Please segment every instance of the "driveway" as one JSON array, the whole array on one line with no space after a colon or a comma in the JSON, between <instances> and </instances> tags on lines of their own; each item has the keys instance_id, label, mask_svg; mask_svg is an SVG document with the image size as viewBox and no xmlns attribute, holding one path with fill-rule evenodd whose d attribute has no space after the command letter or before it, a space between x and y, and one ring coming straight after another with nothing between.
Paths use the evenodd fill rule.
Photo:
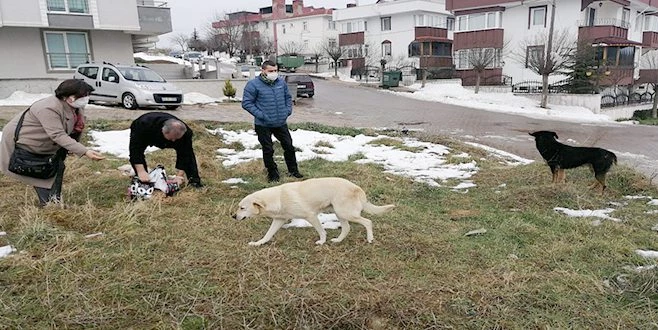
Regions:
<instances>
[{"instance_id":1,"label":"driveway","mask_svg":"<svg viewBox=\"0 0 658 330\"><path fill-rule=\"evenodd\" d=\"M652 126L618 124L614 122L589 124L537 119L412 99L370 88L342 82L314 79L316 91L314 99L300 98L295 106L290 122L314 122L335 126L404 128L411 129L421 129L428 133L449 136L459 140L476 142L532 159L541 160L533 141L527 132L538 130L552 130L557 132L561 141L573 144L604 147L616 153L620 162L633 167L651 178L658 173L658 149L654 146L658 138L658 127ZM188 105L171 113L185 120L238 121L252 121L251 115L242 110L239 103L215 105ZM87 111L87 116L91 119L131 120L144 113L144 110L125 110L117 107L101 108L92 106ZM7 120L26 107L0 107L0 118Z\"/></svg>"}]
</instances>

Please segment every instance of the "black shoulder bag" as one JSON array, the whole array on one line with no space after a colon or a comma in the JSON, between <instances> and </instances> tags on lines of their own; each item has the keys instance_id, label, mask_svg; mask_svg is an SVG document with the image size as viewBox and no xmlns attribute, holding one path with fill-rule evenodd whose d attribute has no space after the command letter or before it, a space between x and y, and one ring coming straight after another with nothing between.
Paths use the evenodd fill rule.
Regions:
<instances>
[{"instance_id":1,"label":"black shoulder bag","mask_svg":"<svg viewBox=\"0 0 658 330\"><path fill-rule=\"evenodd\" d=\"M53 177L56 175L58 167L58 160L57 153L53 154L37 154L21 148L17 144L19 133L21 128L26 114L30 109L28 108L22 115L18 121L14 136L15 147L10 159L8 169L9 171L19 175L40 179L48 179Z\"/></svg>"}]
</instances>

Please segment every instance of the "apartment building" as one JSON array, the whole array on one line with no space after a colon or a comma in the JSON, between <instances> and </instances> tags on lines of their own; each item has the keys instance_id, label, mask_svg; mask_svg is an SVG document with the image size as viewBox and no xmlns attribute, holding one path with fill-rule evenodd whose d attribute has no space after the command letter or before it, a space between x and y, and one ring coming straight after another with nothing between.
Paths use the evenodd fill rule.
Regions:
<instances>
[{"instance_id":1,"label":"apartment building","mask_svg":"<svg viewBox=\"0 0 658 330\"><path fill-rule=\"evenodd\" d=\"M528 59L536 52L545 52L545 44L550 26L553 0L447 0L446 6L455 16L456 21L453 46L457 73L466 85L474 83L474 73L468 61L469 51L480 48L489 48L501 55L485 72L485 81L492 83L498 82L506 76L511 77L516 82L540 80L540 76L530 70L527 66ZM640 61L642 54L658 47L658 19L655 15L658 9L657 5L650 0L556 0L554 35L565 34L572 37L569 41L572 45L590 45L595 47L598 64L596 68L599 72L601 85L630 85L640 76ZM564 79L565 76L556 75L549 78L551 83Z\"/></svg>"},{"instance_id":2,"label":"apartment building","mask_svg":"<svg viewBox=\"0 0 658 330\"><path fill-rule=\"evenodd\" d=\"M340 33L338 39L339 46L344 49L343 65L350 60L352 64L353 75L367 67L379 67L382 60L386 61L387 65L392 67L411 66L433 70L452 67L452 31L454 27L454 17L446 10L444 0L380 0L373 4L358 6L354 4L348 4L347 8L334 10L333 16Z\"/></svg>"},{"instance_id":3,"label":"apartment building","mask_svg":"<svg viewBox=\"0 0 658 330\"><path fill-rule=\"evenodd\" d=\"M304 6L303 0L293 0L291 4L286 4L284 0L272 0L272 6L260 8L258 12L242 11L228 14L226 19L212 23L212 27L219 30L220 38L230 38L228 30L235 28L240 30L240 39L249 39L248 43L242 43L241 48L245 53L257 55L262 53L265 47L272 47L273 53L281 55L293 48L300 55L310 56L326 42L337 39L338 33L332 21L332 9L318 8L311 6ZM250 48L251 43L258 46Z\"/></svg>"},{"instance_id":4,"label":"apartment building","mask_svg":"<svg viewBox=\"0 0 658 330\"><path fill-rule=\"evenodd\" d=\"M116 0L0 0L0 59L0 79L51 78L58 79L71 78L76 66L87 61L106 61L125 64L134 63L133 50L151 46L157 39L157 35L172 32L170 10L162 3L153 1Z\"/></svg>"}]
</instances>

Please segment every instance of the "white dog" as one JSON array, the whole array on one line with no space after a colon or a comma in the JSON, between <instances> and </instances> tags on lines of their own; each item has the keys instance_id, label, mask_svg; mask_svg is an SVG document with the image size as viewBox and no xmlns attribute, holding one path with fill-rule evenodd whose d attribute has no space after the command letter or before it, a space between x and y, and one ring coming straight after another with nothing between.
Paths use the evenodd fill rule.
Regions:
<instances>
[{"instance_id":1,"label":"white dog","mask_svg":"<svg viewBox=\"0 0 658 330\"><path fill-rule=\"evenodd\" d=\"M366 228L367 240L370 244L373 240L372 221L361 216L361 210L377 215L393 209L394 205L376 206L368 202L365 192L358 186L351 182L341 178L329 177L310 179L303 181L282 184L277 186L260 190L245 197L239 204L239 208L233 216L234 219L239 220L255 216L268 217L272 218L271 226L263 238L258 241L248 243L252 246L258 246L270 241L276 232L289 220L295 218L302 218L309 222L316 230L321 238L314 243L321 245L326 242L326 233L318 218L318 214L323 211L332 209L341 223L341 232L338 237L330 240L335 243L341 242L347 235L350 229L349 221L362 224Z\"/></svg>"}]
</instances>

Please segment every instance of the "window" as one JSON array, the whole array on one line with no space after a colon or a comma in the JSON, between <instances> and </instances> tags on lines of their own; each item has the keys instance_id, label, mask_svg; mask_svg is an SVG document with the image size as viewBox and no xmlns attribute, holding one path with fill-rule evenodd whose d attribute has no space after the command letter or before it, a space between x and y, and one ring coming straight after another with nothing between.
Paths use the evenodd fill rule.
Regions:
<instances>
[{"instance_id":1,"label":"window","mask_svg":"<svg viewBox=\"0 0 658 330\"><path fill-rule=\"evenodd\" d=\"M89 78L94 80L98 78L97 77L99 69L98 67L80 67L78 70L79 73Z\"/></svg>"},{"instance_id":2,"label":"window","mask_svg":"<svg viewBox=\"0 0 658 330\"><path fill-rule=\"evenodd\" d=\"M473 49L466 49L460 50L455 53L455 64L457 69L473 69L475 64L480 63L488 68L498 68L502 66L502 53L501 49L495 48L475 48Z\"/></svg>"},{"instance_id":3,"label":"window","mask_svg":"<svg viewBox=\"0 0 658 330\"><path fill-rule=\"evenodd\" d=\"M540 6L538 7L530 7L529 10L529 24L528 28L537 27L546 27L546 22L547 6Z\"/></svg>"},{"instance_id":4,"label":"window","mask_svg":"<svg viewBox=\"0 0 658 330\"><path fill-rule=\"evenodd\" d=\"M330 48L334 48L337 47L337 40L334 38L329 38L328 41L328 45Z\"/></svg>"},{"instance_id":5,"label":"window","mask_svg":"<svg viewBox=\"0 0 658 330\"><path fill-rule=\"evenodd\" d=\"M543 45L540 45L536 46L529 46L527 49L525 65L526 68L533 67L537 66L539 63L543 62L544 56L544 47Z\"/></svg>"},{"instance_id":6,"label":"window","mask_svg":"<svg viewBox=\"0 0 658 330\"><path fill-rule=\"evenodd\" d=\"M486 14L482 13L477 13L479 14L475 14L469 15L469 22L468 22L470 31L471 30L477 30L484 29L486 26Z\"/></svg>"},{"instance_id":7,"label":"window","mask_svg":"<svg viewBox=\"0 0 658 330\"><path fill-rule=\"evenodd\" d=\"M446 25L448 31L453 31L455 26L455 19L452 17L450 17L446 19Z\"/></svg>"},{"instance_id":8,"label":"window","mask_svg":"<svg viewBox=\"0 0 658 330\"><path fill-rule=\"evenodd\" d=\"M269 29L269 22L267 21L263 23L265 24L265 29Z\"/></svg>"},{"instance_id":9,"label":"window","mask_svg":"<svg viewBox=\"0 0 658 330\"><path fill-rule=\"evenodd\" d=\"M457 32L466 31L499 28L501 27L502 19L502 12L489 12L485 13L478 13L466 15L456 16L457 26ZM454 18L448 18L446 22L449 30L454 29Z\"/></svg>"},{"instance_id":10,"label":"window","mask_svg":"<svg viewBox=\"0 0 658 330\"><path fill-rule=\"evenodd\" d=\"M48 31L44 33L44 39L47 58L50 70L64 70L73 69L79 65L90 61L90 54L88 50L88 43L87 34L83 32L62 32Z\"/></svg>"},{"instance_id":11,"label":"window","mask_svg":"<svg viewBox=\"0 0 658 330\"><path fill-rule=\"evenodd\" d=\"M391 17L382 17L381 20L381 31L390 31L391 29Z\"/></svg>"},{"instance_id":12,"label":"window","mask_svg":"<svg viewBox=\"0 0 658 330\"><path fill-rule=\"evenodd\" d=\"M331 30L336 30L336 22L334 21L328 21L328 29Z\"/></svg>"},{"instance_id":13,"label":"window","mask_svg":"<svg viewBox=\"0 0 658 330\"><path fill-rule=\"evenodd\" d=\"M385 56L390 56L392 55L392 51L391 42L387 40L383 42L382 43L382 55Z\"/></svg>"},{"instance_id":14,"label":"window","mask_svg":"<svg viewBox=\"0 0 658 330\"><path fill-rule=\"evenodd\" d=\"M308 23L309 22L305 21L303 23L303 31L308 32Z\"/></svg>"},{"instance_id":15,"label":"window","mask_svg":"<svg viewBox=\"0 0 658 330\"><path fill-rule=\"evenodd\" d=\"M47 7L48 11L57 12L82 13L89 13L88 2L87 0L47 0Z\"/></svg>"},{"instance_id":16,"label":"window","mask_svg":"<svg viewBox=\"0 0 658 330\"><path fill-rule=\"evenodd\" d=\"M102 72L102 80L108 82L119 83L119 77L117 73L112 69L108 68L104 68Z\"/></svg>"},{"instance_id":17,"label":"window","mask_svg":"<svg viewBox=\"0 0 658 330\"><path fill-rule=\"evenodd\" d=\"M635 58L635 47L631 46L620 47L620 46L611 46L607 47L598 47L596 59L604 63L608 66L614 67L618 66L627 67L633 67Z\"/></svg>"},{"instance_id":18,"label":"window","mask_svg":"<svg viewBox=\"0 0 658 330\"><path fill-rule=\"evenodd\" d=\"M460 50L456 52L456 68L459 69L469 69L470 65L468 61L468 50Z\"/></svg>"},{"instance_id":19,"label":"window","mask_svg":"<svg viewBox=\"0 0 658 330\"><path fill-rule=\"evenodd\" d=\"M625 28L629 28L630 24L630 9L626 8L624 8L622 12L622 18L621 27Z\"/></svg>"},{"instance_id":20,"label":"window","mask_svg":"<svg viewBox=\"0 0 658 330\"><path fill-rule=\"evenodd\" d=\"M419 42L411 42L408 48L409 57L415 57L420 56L420 47L421 47Z\"/></svg>"},{"instance_id":21,"label":"window","mask_svg":"<svg viewBox=\"0 0 658 330\"><path fill-rule=\"evenodd\" d=\"M419 42L415 41L410 43L408 49L408 57L418 57L422 55L429 56L433 56L452 57L452 46L450 43L440 42L432 41L434 42Z\"/></svg>"},{"instance_id":22,"label":"window","mask_svg":"<svg viewBox=\"0 0 658 330\"><path fill-rule=\"evenodd\" d=\"M587 7L586 20L586 25L589 26L595 26L596 13L596 9L594 8L589 7L588 9Z\"/></svg>"},{"instance_id":23,"label":"window","mask_svg":"<svg viewBox=\"0 0 658 330\"><path fill-rule=\"evenodd\" d=\"M282 33L285 34L286 32L286 28L284 23L282 26L281 24L282 28Z\"/></svg>"},{"instance_id":24,"label":"window","mask_svg":"<svg viewBox=\"0 0 658 330\"><path fill-rule=\"evenodd\" d=\"M367 22L365 21L351 21L353 22L349 22L343 23L341 25L341 33L350 33L367 31Z\"/></svg>"}]
</instances>

